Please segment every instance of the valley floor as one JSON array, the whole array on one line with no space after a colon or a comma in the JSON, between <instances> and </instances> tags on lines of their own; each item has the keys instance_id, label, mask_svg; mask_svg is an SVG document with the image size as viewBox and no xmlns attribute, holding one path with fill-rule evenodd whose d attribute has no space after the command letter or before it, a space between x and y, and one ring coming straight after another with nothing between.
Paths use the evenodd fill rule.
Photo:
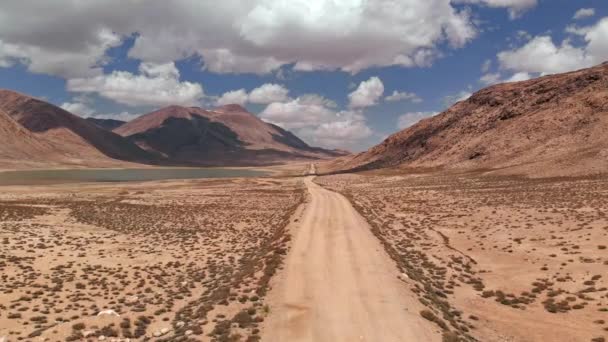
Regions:
<instances>
[{"instance_id":1,"label":"valley floor","mask_svg":"<svg viewBox=\"0 0 608 342\"><path fill-rule=\"evenodd\" d=\"M165 181L138 183L98 183L0 187L0 337L10 341L61 341L125 339L167 341L569 341L603 341L608 335L608 177L528 180L514 177L484 177L474 174L395 174L387 172L352 175ZM300 172L292 167L283 170L290 174L315 174L315 168L302 165Z\"/></svg>"}]
</instances>

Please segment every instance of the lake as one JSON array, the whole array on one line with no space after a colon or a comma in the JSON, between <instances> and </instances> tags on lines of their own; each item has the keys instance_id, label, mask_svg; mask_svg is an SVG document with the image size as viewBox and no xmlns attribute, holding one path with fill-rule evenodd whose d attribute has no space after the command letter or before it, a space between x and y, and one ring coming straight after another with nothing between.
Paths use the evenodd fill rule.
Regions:
<instances>
[{"instance_id":1,"label":"lake","mask_svg":"<svg viewBox=\"0 0 608 342\"><path fill-rule=\"evenodd\" d=\"M148 169L68 169L46 170L21 170L0 172L0 185L56 184L61 183L84 182L121 182L190 179L213 178L256 177L268 175L268 172L249 169L213 168L150 168Z\"/></svg>"}]
</instances>

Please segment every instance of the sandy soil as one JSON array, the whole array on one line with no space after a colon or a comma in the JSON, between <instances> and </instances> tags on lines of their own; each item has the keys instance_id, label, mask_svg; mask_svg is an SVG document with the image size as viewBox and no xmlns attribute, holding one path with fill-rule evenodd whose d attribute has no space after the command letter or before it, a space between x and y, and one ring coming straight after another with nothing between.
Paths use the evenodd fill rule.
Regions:
<instances>
[{"instance_id":1,"label":"sandy soil","mask_svg":"<svg viewBox=\"0 0 608 342\"><path fill-rule=\"evenodd\" d=\"M259 341L259 326L269 311L264 301L269 281L286 253L289 234L284 228L304 198L304 188L300 179L220 179L109 184L71 184L36 186L3 186L0 192L0 337L11 341L84 341L110 340L249 341Z\"/></svg>"},{"instance_id":2,"label":"sandy soil","mask_svg":"<svg viewBox=\"0 0 608 342\"><path fill-rule=\"evenodd\" d=\"M374 234L382 243L397 265L413 282L413 290L427 309L424 317L465 340L492 341L604 341L608 336L608 177L531 179L512 177L483 177L476 174L407 174L384 171L382 175L377 174L327 176L314 180L324 186L344 194L370 223Z\"/></svg>"},{"instance_id":3,"label":"sandy soil","mask_svg":"<svg viewBox=\"0 0 608 342\"><path fill-rule=\"evenodd\" d=\"M462 174L383 172L315 177L315 165L294 164L274 169L280 175L272 178L220 179L134 183L98 183L0 187L0 341L95 341L99 340L206 341L577 341L603 342L608 335L608 177L530 179L466 173Z\"/></svg>"},{"instance_id":4,"label":"sandy soil","mask_svg":"<svg viewBox=\"0 0 608 342\"><path fill-rule=\"evenodd\" d=\"M275 281L269 299L271 312L266 322L263 337L264 341L420 341L440 341L439 330L424 320L418 313L422 306L400 278L396 266L371 232L370 226L355 210L344 196L324 189L312 182L314 177L307 177L305 181L310 195L306 208L294 229L292 246L284 269Z\"/></svg>"}]
</instances>

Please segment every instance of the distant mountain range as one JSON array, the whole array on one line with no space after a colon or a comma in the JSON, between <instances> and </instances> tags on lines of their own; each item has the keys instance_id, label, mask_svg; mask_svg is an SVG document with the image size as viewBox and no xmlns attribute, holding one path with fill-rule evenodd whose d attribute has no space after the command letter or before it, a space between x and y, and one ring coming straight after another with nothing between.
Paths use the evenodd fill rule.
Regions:
<instances>
[{"instance_id":1,"label":"distant mountain range","mask_svg":"<svg viewBox=\"0 0 608 342\"><path fill-rule=\"evenodd\" d=\"M546 76L526 81L494 85L478 91L468 99L457 103L445 111L390 136L380 144L364 152L338 159L324 165L322 170L335 172L371 170L381 168L485 169L498 173L509 173L544 176L581 175L608 172L608 62L595 67L567 73Z\"/></svg>"},{"instance_id":2,"label":"distant mountain range","mask_svg":"<svg viewBox=\"0 0 608 342\"><path fill-rule=\"evenodd\" d=\"M171 106L142 116L128 123L117 120L82 118L44 101L9 90L0 90L0 131L2 142L0 149L0 167L11 168L61 166L117 166L126 163L139 163L159 165L199 166L222 165L264 165L283 162L289 160L311 160L341 156L344 152L311 147L291 133L271 124L264 122L240 106L230 105L211 110Z\"/></svg>"},{"instance_id":3,"label":"distant mountain range","mask_svg":"<svg viewBox=\"0 0 608 342\"><path fill-rule=\"evenodd\" d=\"M178 163L192 163L204 165L258 165L269 164L292 159L306 159L310 160L340 156L344 153L309 146L295 135L275 125L263 121L239 105L228 105L210 110L194 107L170 106L139 117L115 129L113 131L146 150Z\"/></svg>"},{"instance_id":4,"label":"distant mountain range","mask_svg":"<svg viewBox=\"0 0 608 342\"><path fill-rule=\"evenodd\" d=\"M8 90L0 90L0 168L63 166L112 166L134 163L161 165L207 166L214 165L266 165L292 160L332 159L319 164L319 172L346 172L370 170L381 168L452 169L461 170L480 169L496 173L513 173L544 176L565 176L604 173L608 170L608 62L595 67L567 73L546 76L526 81L500 84L483 89L439 114L423 120L408 128L392 135L380 144L362 153L345 156L346 152L312 147L290 132L260 119L239 105L229 105L213 109L193 107L170 106L144 115L129 122L101 119L83 119L47 102Z\"/></svg>"}]
</instances>

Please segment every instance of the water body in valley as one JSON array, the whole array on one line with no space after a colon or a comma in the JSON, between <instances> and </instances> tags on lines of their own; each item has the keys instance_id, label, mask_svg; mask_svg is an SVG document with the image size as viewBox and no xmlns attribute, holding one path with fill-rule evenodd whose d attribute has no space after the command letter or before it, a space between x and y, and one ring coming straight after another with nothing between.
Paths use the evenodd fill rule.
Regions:
<instances>
[{"instance_id":1,"label":"water body in valley","mask_svg":"<svg viewBox=\"0 0 608 342\"><path fill-rule=\"evenodd\" d=\"M144 169L67 169L45 170L24 170L0 172L0 185L19 185L42 184L64 183L81 182L120 182L188 179L215 178L256 177L268 175L268 172L257 170L241 168L148 168Z\"/></svg>"}]
</instances>

